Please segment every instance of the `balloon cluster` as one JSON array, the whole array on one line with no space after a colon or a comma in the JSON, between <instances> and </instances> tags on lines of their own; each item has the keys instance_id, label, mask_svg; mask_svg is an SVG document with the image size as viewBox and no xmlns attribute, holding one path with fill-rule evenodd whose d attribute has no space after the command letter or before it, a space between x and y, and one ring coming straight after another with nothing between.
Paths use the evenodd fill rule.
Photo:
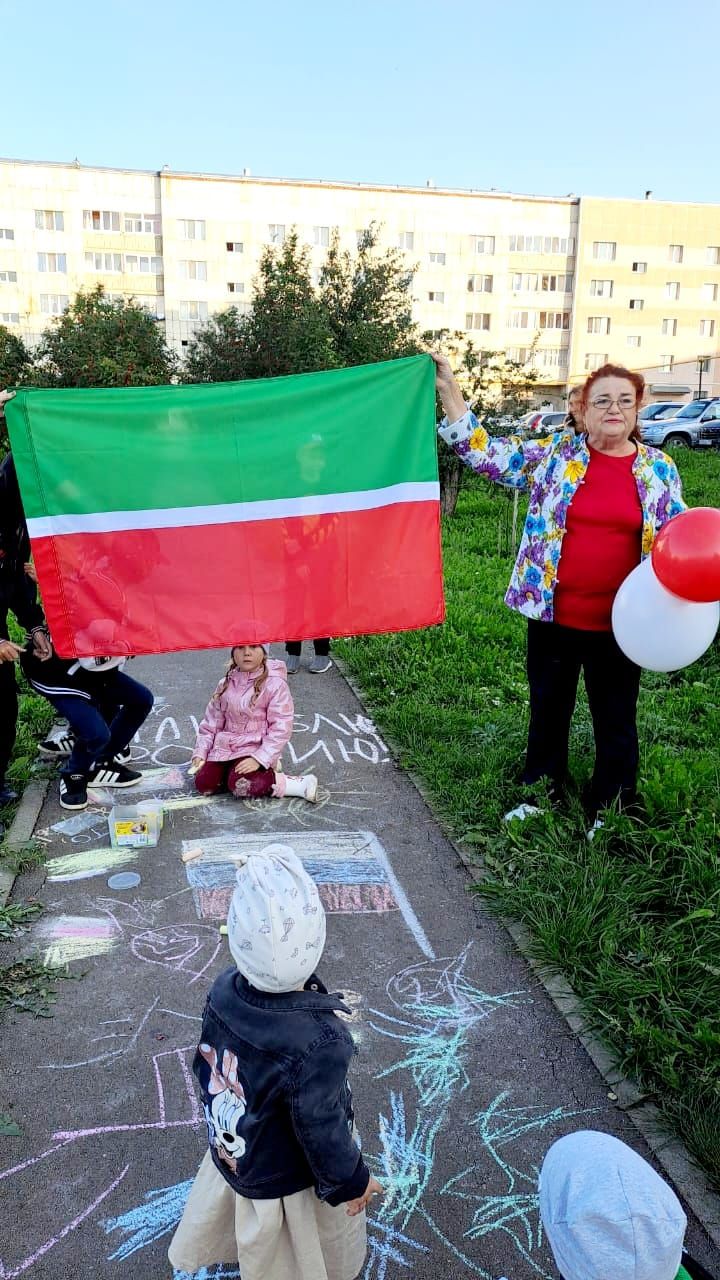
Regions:
<instances>
[{"instance_id":1,"label":"balloon cluster","mask_svg":"<svg viewBox=\"0 0 720 1280\"><path fill-rule=\"evenodd\" d=\"M712 643L720 622L720 509L700 507L685 512L670 520L661 530L654 544L651 555L633 570L619 588L612 610L612 626L618 645L629 658L640 666L655 671L668 672L685 667L701 656Z\"/></svg>"}]
</instances>

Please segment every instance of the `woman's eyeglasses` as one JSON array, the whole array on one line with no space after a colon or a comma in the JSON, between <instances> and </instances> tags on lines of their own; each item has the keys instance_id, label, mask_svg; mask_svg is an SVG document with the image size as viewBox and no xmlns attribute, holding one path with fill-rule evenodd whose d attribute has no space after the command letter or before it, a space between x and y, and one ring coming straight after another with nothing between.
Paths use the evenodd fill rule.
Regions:
<instances>
[{"instance_id":1,"label":"woman's eyeglasses","mask_svg":"<svg viewBox=\"0 0 720 1280\"><path fill-rule=\"evenodd\" d=\"M609 409L616 403L618 407L622 412L633 410L636 406L636 398L629 394L614 398L605 394L590 401L590 405L595 409L603 411Z\"/></svg>"}]
</instances>

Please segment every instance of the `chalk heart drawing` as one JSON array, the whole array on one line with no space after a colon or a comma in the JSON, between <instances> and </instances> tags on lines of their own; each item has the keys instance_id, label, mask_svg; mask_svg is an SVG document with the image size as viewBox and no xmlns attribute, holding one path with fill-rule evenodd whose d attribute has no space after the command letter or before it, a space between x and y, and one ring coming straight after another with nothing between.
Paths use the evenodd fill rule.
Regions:
<instances>
[{"instance_id":1,"label":"chalk heart drawing","mask_svg":"<svg viewBox=\"0 0 720 1280\"><path fill-rule=\"evenodd\" d=\"M130 944L132 953L140 960L174 970L181 970L189 967L191 962L208 951L216 952L218 936L216 928L200 924L168 926L150 929L135 935Z\"/></svg>"}]
</instances>

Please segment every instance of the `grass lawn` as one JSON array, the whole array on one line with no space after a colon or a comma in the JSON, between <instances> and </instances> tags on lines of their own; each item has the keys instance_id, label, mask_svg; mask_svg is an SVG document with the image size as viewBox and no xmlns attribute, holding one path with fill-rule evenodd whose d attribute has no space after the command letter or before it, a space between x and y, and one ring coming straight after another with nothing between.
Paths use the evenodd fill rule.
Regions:
<instances>
[{"instance_id":1,"label":"grass lawn","mask_svg":"<svg viewBox=\"0 0 720 1280\"><path fill-rule=\"evenodd\" d=\"M495 909L524 922L533 934L535 953L549 969L563 972L584 1003L589 1023L602 1034L622 1065L657 1102L720 1189L720 880L718 875L720 668L717 644L688 670L667 676L644 673L640 703L641 785L647 817L643 823L615 815L593 843L587 843L581 809L504 826L501 815L523 798L517 779L525 745L528 698L524 667L525 623L501 603L512 565L512 496L473 477L461 494L457 512L444 528L444 565L448 618L443 627L413 633L361 638L336 644L362 687L378 723L398 744L402 761L423 777L438 809L458 837L474 846L494 877L477 889ZM677 458L690 505L720 506L720 457L715 452L684 452ZM582 694L573 726L571 768L579 785L591 773L593 742L587 707Z\"/></svg>"}]
</instances>

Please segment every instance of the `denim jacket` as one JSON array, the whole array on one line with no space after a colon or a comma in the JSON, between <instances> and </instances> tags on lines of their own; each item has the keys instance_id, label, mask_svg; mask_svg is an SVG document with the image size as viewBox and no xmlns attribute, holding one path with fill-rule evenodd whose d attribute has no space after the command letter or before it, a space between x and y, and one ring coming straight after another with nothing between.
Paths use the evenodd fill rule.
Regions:
<instances>
[{"instance_id":1,"label":"denim jacket","mask_svg":"<svg viewBox=\"0 0 720 1280\"><path fill-rule=\"evenodd\" d=\"M529 493L527 517L505 604L527 617L543 621L553 620L553 601L569 505L583 481L591 458L585 436L570 428L537 440L526 440L518 436L491 437L470 411L453 424L443 421L438 434L471 469L497 483ZM642 509L642 559L649 555L658 532L667 521L685 509L679 475L672 458L657 449L639 443L632 469Z\"/></svg>"},{"instance_id":2,"label":"denim jacket","mask_svg":"<svg viewBox=\"0 0 720 1280\"><path fill-rule=\"evenodd\" d=\"M211 988L204 1011L201 1040L192 1067L200 1085L212 1158L218 1170L237 1193L249 1199L278 1199L314 1185L317 1196L335 1206L364 1194L370 1175L353 1136L353 1110L347 1070L355 1049L352 1039L335 1010L349 1013L337 995L330 995L314 974L303 990L271 995L254 989L234 967L222 972Z\"/></svg>"}]
</instances>

